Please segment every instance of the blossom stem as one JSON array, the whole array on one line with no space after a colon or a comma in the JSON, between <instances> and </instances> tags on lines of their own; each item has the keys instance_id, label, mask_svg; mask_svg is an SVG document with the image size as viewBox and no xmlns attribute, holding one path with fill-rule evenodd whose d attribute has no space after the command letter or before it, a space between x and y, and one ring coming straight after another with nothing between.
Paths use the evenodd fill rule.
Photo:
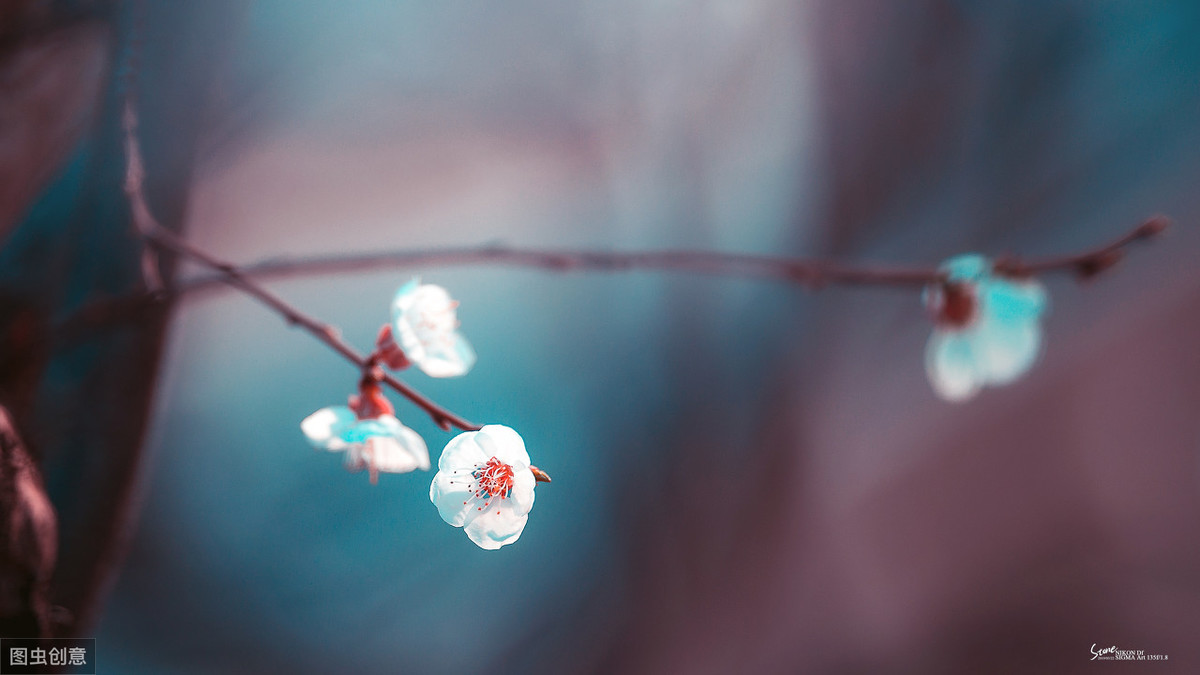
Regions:
<instances>
[{"instance_id":1,"label":"blossom stem","mask_svg":"<svg viewBox=\"0 0 1200 675\"><path fill-rule=\"evenodd\" d=\"M213 271L217 280L254 298L284 318L286 322L307 332L363 371L373 370L375 357L363 355L341 337L336 328L304 313L274 293L252 280L245 271L194 246L178 235L160 225L154 217L145 200L143 191L144 171L136 133L137 119L132 105L127 105L125 115L126 149L126 177L125 190L130 199L132 216L137 233L148 243L160 250L169 252L192 261ZM380 380L426 412L439 427L448 431L453 427L466 431L476 430L480 427L440 406L397 378L381 372Z\"/></svg>"}]
</instances>

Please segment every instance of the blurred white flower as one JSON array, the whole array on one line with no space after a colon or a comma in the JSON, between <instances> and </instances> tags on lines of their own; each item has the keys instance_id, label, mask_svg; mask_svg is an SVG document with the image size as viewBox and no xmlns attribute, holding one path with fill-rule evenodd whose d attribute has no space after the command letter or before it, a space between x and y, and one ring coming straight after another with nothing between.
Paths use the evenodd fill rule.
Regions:
<instances>
[{"instance_id":1,"label":"blurred white flower","mask_svg":"<svg viewBox=\"0 0 1200 675\"><path fill-rule=\"evenodd\" d=\"M354 471L369 469L372 483L377 481L378 472L404 473L419 469L426 470L430 468L428 449L424 441L416 432L402 424L393 414L383 414L369 419L359 419L351 408L346 406L330 406L317 411L303 420L301 424L302 431L314 448L334 452L345 451L345 467Z\"/></svg>"},{"instance_id":2,"label":"blurred white flower","mask_svg":"<svg viewBox=\"0 0 1200 675\"><path fill-rule=\"evenodd\" d=\"M549 481L548 477L536 467L532 467L522 438L511 428L500 425L487 425L478 431L461 433L448 443L439 460L438 471L431 484L430 497L444 520L455 527L463 527L470 540L483 549L493 550L517 541L525 526L534 501L534 488L537 481Z\"/></svg>"},{"instance_id":3,"label":"blurred white flower","mask_svg":"<svg viewBox=\"0 0 1200 675\"><path fill-rule=\"evenodd\" d=\"M476 355L469 343L458 331L459 323L456 314L457 302L453 300L445 289L436 285L422 284L415 278L398 289L392 304L391 335L408 359L431 377L449 377L460 376L468 372L475 362Z\"/></svg>"},{"instance_id":4,"label":"blurred white flower","mask_svg":"<svg viewBox=\"0 0 1200 675\"><path fill-rule=\"evenodd\" d=\"M983 387L1010 383L1030 369L1040 352L1041 342L1040 320L1047 307L1047 297L1043 286L1037 280L1008 278L994 274L992 262L981 255L967 254L947 260L941 268L947 275L947 283L927 287L923 296L925 304L934 314L936 326L927 344L926 367L929 379L938 396L951 401L963 401L972 397Z\"/></svg>"}]
</instances>

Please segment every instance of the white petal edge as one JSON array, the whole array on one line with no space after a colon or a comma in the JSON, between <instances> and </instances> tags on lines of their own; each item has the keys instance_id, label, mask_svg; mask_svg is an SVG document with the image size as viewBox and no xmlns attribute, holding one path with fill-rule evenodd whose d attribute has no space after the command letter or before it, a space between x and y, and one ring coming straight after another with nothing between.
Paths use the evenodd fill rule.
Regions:
<instances>
[{"instance_id":1,"label":"white petal edge","mask_svg":"<svg viewBox=\"0 0 1200 675\"><path fill-rule=\"evenodd\" d=\"M948 331L935 329L927 344L926 351L926 368L928 378L935 392L945 400L953 402L963 402L977 394L983 384L983 379L974 361L971 335L962 331Z\"/></svg>"},{"instance_id":2,"label":"white petal edge","mask_svg":"<svg viewBox=\"0 0 1200 675\"><path fill-rule=\"evenodd\" d=\"M495 550L517 541L521 535L528 520L528 515L518 515L510 508L505 505L498 508L494 508L476 517L464 526L464 530L470 540L480 547L486 550Z\"/></svg>"},{"instance_id":3,"label":"white petal edge","mask_svg":"<svg viewBox=\"0 0 1200 675\"><path fill-rule=\"evenodd\" d=\"M423 439L411 429L404 427L391 437L377 437L366 441L367 448L370 452L376 469L380 471L392 473L405 473L418 469L427 470L429 466L428 452Z\"/></svg>"},{"instance_id":4,"label":"white petal edge","mask_svg":"<svg viewBox=\"0 0 1200 675\"><path fill-rule=\"evenodd\" d=\"M415 354L409 355L410 360L427 375L438 378L459 377L470 371L477 359L475 352L468 341L460 333L456 332L450 336L450 345L443 348L429 349L422 345L413 351L419 352L419 356Z\"/></svg>"},{"instance_id":5,"label":"white petal edge","mask_svg":"<svg viewBox=\"0 0 1200 675\"><path fill-rule=\"evenodd\" d=\"M459 469L439 470L431 483L430 492L430 500L438 508L439 514L446 523L456 527L461 527L466 523L469 513L473 508L473 493L468 487L473 483L469 467Z\"/></svg>"},{"instance_id":6,"label":"white petal edge","mask_svg":"<svg viewBox=\"0 0 1200 675\"><path fill-rule=\"evenodd\" d=\"M356 422L356 415L346 406L332 406L318 410L301 421L301 430L314 448L330 451L340 451L347 449L347 444L339 437Z\"/></svg>"},{"instance_id":7,"label":"white petal edge","mask_svg":"<svg viewBox=\"0 0 1200 675\"><path fill-rule=\"evenodd\" d=\"M512 428L502 425L486 425L476 432L475 441L485 456L484 461L492 456L516 469L527 469L530 464L530 460L522 437Z\"/></svg>"},{"instance_id":8,"label":"white petal edge","mask_svg":"<svg viewBox=\"0 0 1200 675\"><path fill-rule=\"evenodd\" d=\"M514 479L513 488L508 499L516 515L525 515L529 513L534 505L536 480L532 472L527 469L514 469Z\"/></svg>"},{"instance_id":9,"label":"white petal edge","mask_svg":"<svg viewBox=\"0 0 1200 675\"><path fill-rule=\"evenodd\" d=\"M439 470L445 471L465 468L470 469L479 464L486 462L489 457L477 442L478 431L462 432L450 440L441 453L438 464Z\"/></svg>"}]
</instances>

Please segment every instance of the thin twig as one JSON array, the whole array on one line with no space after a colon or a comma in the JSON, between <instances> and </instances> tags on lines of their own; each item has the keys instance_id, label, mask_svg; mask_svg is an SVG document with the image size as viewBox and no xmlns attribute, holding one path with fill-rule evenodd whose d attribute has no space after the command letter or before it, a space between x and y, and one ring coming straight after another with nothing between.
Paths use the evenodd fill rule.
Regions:
<instances>
[{"instance_id":1,"label":"thin twig","mask_svg":"<svg viewBox=\"0 0 1200 675\"><path fill-rule=\"evenodd\" d=\"M302 312L277 295L251 280L242 270L195 247L173 232L162 227L154 218L144 199L143 188L144 171L137 136L137 119L132 104L128 104L125 113L127 168L125 189L130 198L132 215L137 232L149 243L161 250L168 251L212 270L222 282L254 298L280 315L291 325L301 328L362 370L370 369L374 364L374 359L360 353L341 337L337 329ZM464 430L476 430L480 427L445 409L393 376L381 372L379 379L425 411L439 427L447 431L454 427ZM150 284L152 294L158 291Z\"/></svg>"},{"instance_id":2,"label":"thin twig","mask_svg":"<svg viewBox=\"0 0 1200 675\"><path fill-rule=\"evenodd\" d=\"M912 287L947 281L940 269L845 265L821 260L694 251L625 252L560 251L493 246L376 253L290 259L275 259L240 267L211 256L159 224L146 203L143 191L144 171L137 135L137 116L130 97L125 110L127 175L125 184L137 233L148 243L206 267L215 273L166 289L159 278L157 260L148 252L142 263L149 292L140 298L118 298L107 301L113 310L136 310L150 300L179 296L221 284L244 292L279 314L290 324L301 328L364 371L375 371L376 355L364 356L343 339L335 328L305 314L259 284L254 279L283 278L400 267L491 263L564 271L591 270L605 271L652 270L779 280L816 289L832 284ZM1170 223L1165 217L1155 216L1110 244L1079 254L1028 262L1008 257L996 261L994 268L999 273L1020 276L1066 271L1088 278L1116 264L1128 244L1160 234ZM446 410L396 378L380 371L373 375L424 410L443 429L475 430L480 427ZM87 308L77 317L70 317L60 325L76 330L106 313Z\"/></svg>"},{"instance_id":3,"label":"thin twig","mask_svg":"<svg viewBox=\"0 0 1200 675\"><path fill-rule=\"evenodd\" d=\"M666 271L773 280L818 289L827 284L918 286L946 280L938 269L864 266L855 266L808 259L690 251L626 252L559 251L492 246L400 251L299 258L274 258L234 268L246 280L274 280L343 273L360 273L383 269L482 264L493 264L561 271L625 271L629 270ZM156 295L147 294L94 300L58 323L54 335L66 343L98 326L134 318L154 303L229 285L224 272L179 282ZM999 257L993 265L997 272L1018 277L1052 273L1071 273L1086 280L1119 261L1126 246L1161 233L1170 223L1164 216L1154 216L1111 243L1077 254L1025 262L1011 257Z\"/></svg>"},{"instance_id":4,"label":"thin twig","mask_svg":"<svg viewBox=\"0 0 1200 675\"><path fill-rule=\"evenodd\" d=\"M729 277L757 278L793 283L816 289L829 285L869 285L915 287L943 281L945 276L939 269L851 265L811 259L734 254L700 251L610 252L527 249L494 245L488 246L381 252L297 258L275 258L239 267L240 272L248 278L273 280L383 269L485 264L538 268L564 272L585 270L614 272L632 270L670 271ZM1019 276L1063 272L1088 277L1108 268L1118 260L1123 248L1136 241L1158 234L1170 224L1164 216L1154 216L1110 244L1079 254L1026 262L1011 258L997 259L996 271ZM202 277L182 282L175 290L178 295L205 290L224 282L219 275Z\"/></svg>"},{"instance_id":5,"label":"thin twig","mask_svg":"<svg viewBox=\"0 0 1200 675\"><path fill-rule=\"evenodd\" d=\"M998 260L995 265L997 271L1023 276L1052 272L1070 272L1083 279L1087 279L1113 266L1122 259L1126 247L1135 242L1150 239L1159 235L1170 226L1170 219L1162 215L1155 215L1111 243L1079 254L1042 259L1024 263L1018 260L1009 258Z\"/></svg>"}]
</instances>

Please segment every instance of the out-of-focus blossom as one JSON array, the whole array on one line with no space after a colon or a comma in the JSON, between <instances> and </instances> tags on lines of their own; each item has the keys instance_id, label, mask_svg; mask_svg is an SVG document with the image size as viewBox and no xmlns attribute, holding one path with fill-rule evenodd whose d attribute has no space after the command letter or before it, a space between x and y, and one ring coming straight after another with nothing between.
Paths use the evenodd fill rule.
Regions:
<instances>
[{"instance_id":1,"label":"out-of-focus blossom","mask_svg":"<svg viewBox=\"0 0 1200 675\"><path fill-rule=\"evenodd\" d=\"M379 472L404 473L418 469L429 470L430 463L427 445L417 433L404 425L389 411L363 419L350 406L332 406L321 409L304 419L301 424L302 431L314 448L334 452L345 452L345 465L349 470L358 471L365 468L370 472L371 482L375 484ZM355 396L351 402L360 400Z\"/></svg>"},{"instance_id":2,"label":"out-of-focus blossom","mask_svg":"<svg viewBox=\"0 0 1200 675\"><path fill-rule=\"evenodd\" d=\"M1010 383L1030 369L1040 352L1041 342L1040 320L1047 307L1047 297L1043 286L1036 280L1005 277L995 274L991 261L981 255L967 254L947 260L940 268L946 273L947 283L929 286L924 292L924 301L935 317L936 326L927 344L926 355L927 374L936 393L947 401L962 401L971 398L983 387Z\"/></svg>"},{"instance_id":3,"label":"out-of-focus blossom","mask_svg":"<svg viewBox=\"0 0 1200 675\"><path fill-rule=\"evenodd\" d=\"M537 481L550 481L545 474L531 465L523 440L513 429L500 425L487 425L477 431L461 433L448 443L439 460L438 471L431 484L430 499L437 507L442 518L451 525L463 528L470 539L481 548L493 550L514 542L521 536L534 502L534 488Z\"/></svg>"},{"instance_id":4,"label":"out-of-focus blossom","mask_svg":"<svg viewBox=\"0 0 1200 675\"><path fill-rule=\"evenodd\" d=\"M451 377L464 375L475 363L476 355L469 343L458 331L459 323L456 314L457 302L452 299L446 289L436 285L421 283L415 278L398 289L392 304L391 336L409 361L431 377ZM381 334L381 344L386 336Z\"/></svg>"}]
</instances>

